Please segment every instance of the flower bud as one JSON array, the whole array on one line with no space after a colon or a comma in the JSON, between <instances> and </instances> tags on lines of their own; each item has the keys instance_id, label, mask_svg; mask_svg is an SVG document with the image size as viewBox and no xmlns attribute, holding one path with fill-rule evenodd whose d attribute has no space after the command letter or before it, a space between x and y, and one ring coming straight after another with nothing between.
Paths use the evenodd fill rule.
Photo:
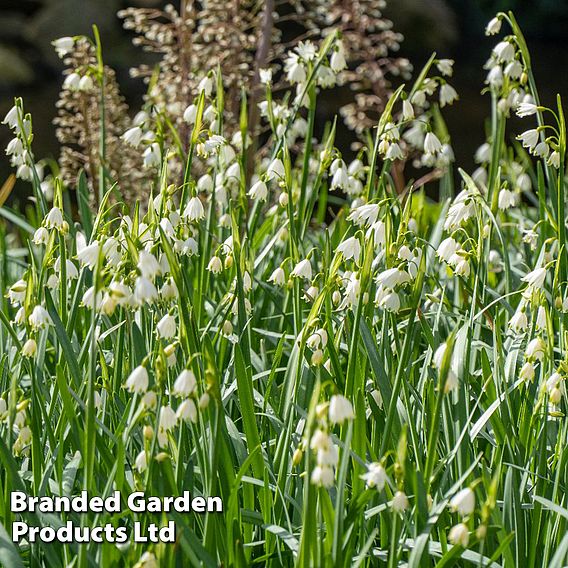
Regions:
<instances>
[{"instance_id":1,"label":"flower bud","mask_svg":"<svg viewBox=\"0 0 568 568\"><path fill-rule=\"evenodd\" d=\"M145 439L150 440L154 437L154 431L151 425L145 425L143 429L143 435Z\"/></svg>"}]
</instances>

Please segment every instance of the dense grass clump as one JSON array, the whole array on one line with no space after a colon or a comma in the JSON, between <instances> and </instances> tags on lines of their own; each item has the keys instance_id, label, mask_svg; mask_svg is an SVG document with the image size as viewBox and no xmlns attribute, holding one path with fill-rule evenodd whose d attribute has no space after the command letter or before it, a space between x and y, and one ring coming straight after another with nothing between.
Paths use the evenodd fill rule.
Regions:
<instances>
[{"instance_id":1,"label":"dense grass clump","mask_svg":"<svg viewBox=\"0 0 568 568\"><path fill-rule=\"evenodd\" d=\"M149 101L122 136L122 143L143 162L152 195L127 203L121 196L122 181L105 144L110 97L98 38L63 38L55 43L59 53L69 56L79 43L86 57L63 88L76 103L85 93L97 100L99 144L89 170L80 174L73 189L63 182L56 166L34 159L32 121L19 98L4 121L15 133L7 151L20 177L32 183L35 199L27 212L0 209L6 223L1 233L0 366L0 562L6 566L387 566L562 567L568 550L566 377L568 372L568 313L565 208L566 131L561 103L553 110L540 106L526 44L512 14L500 14L487 25L489 35L508 25L510 34L498 42L489 59L486 89L492 104L487 139L475 155L480 168L470 174L456 168L441 109L458 99L450 81L453 61L432 57L413 83L396 90L356 158L347 164L335 145L335 124L328 125L321 141L313 137L319 90L333 85L346 63L341 35L332 33L323 44L301 43L287 56L283 72L292 88L276 100L270 70L259 70L264 96L258 107L269 141L249 130L246 92L242 94L240 120L226 121L222 73L205 70L192 104L183 112L183 129L169 119L168 107ZM22 520L35 527L135 527L176 525L176 543L11 541L12 522ZM18 490L34 496L75 496L86 490L90 496L123 495L121 512L81 513L11 512L10 493ZM123 505L135 490L150 496L220 496L223 513L132 512ZM405 182L403 165L411 160L432 171L417 182ZM525 117L527 130L512 140L504 133L511 114ZM424 183L438 185L439 202L425 196Z\"/></svg>"}]
</instances>

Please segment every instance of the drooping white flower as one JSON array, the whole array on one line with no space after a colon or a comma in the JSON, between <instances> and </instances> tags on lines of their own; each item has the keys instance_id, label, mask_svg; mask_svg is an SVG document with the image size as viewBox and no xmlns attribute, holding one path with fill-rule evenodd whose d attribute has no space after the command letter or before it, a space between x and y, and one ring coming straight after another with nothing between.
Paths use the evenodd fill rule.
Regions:
<instances>
[{"instance_id":1,"label":"drooping white flower","mask_svg":"<svg viewBox=\"0 0 568 568\"><path fill-rule=\"evenodd\" d=\"M373 462L368 465L368 470L365 474L361 475L361 479L363 479L366 483L367 487L371 488L375 488L379 491L382 491L385 485L388 478L386 471L382 465L377 462Z\"/></svg>"},{"instance_id":2,"label":"drooping white flower","mask_svg":"<svg viewBox=\"0 0 568 568\"><path fill-rule=\"evenodd\" d=\"M435 134L431 132L427 132L424 139L424 143L423 148L425 153L430 154L436 154L440 152L442 148L442 144Z\"/></svg>"},{"instance_id":3,"label":"drooping white flower","mask_svg":"<svg viewBox=\"0 0 568 568\"><path fill-rule=\"evenodd\" d=\"M241 174L241 168L239 162L235 162L226 169L225 174L226 179L232 182L236 182L240 180Z\"/></svg>"},{"instance_id":4,"label":"drooping white flower","mask_svg":"<svg viewBox=\"0 0 568 568\"><path fill-rule=\"evenodd\" d=\"M65 77L63 84L63 89L66 90L75 91L79 90L79 85L81 77L78 73L72 72Z\"/></svg>"},{"instance_id":5,"label":"drooping white flower","mask_svg":"<svg viewBox=\"0 0 568 568\"><path fill-rule=\"evenodd\" d=\"M18 106L14 105L10 109L5 116L1 124L6 124L10 129L14 129L18 127L18 122L21 118L22 112Z\"/></svg>"},{"instance_id":6,"label":"drooping white flower","mask_svg":"<svg viewBox=\"0 0 568 568\"><path fill-rule=\"evenodd\" d=\"M173 386L173 391L172 391L175 396L181 396L186 397L192 394L195 390L197 385L196 378L193 372L188 369L183 369L176 379Z\"/></svg>"},{"instance_id":7,"label":"drooping white flower","mask_svg":"<svg viewBox=\"0 0 568 568\"><path fill-rule=\"evenodd\" d=\"M391 505L394 512L401 513L405 511L409 506L409 502L407 497L405 493L399 490L394 494Z\"/></svg>"},{"instance_id":8,"label":"drooping white flower","mask_svg":"<svg viewBox=\"0 0 568 568\"><path fill-rule=\"evenodd\" d=\"M406 99L402 101L402 117L404 121L414 120L415 114L414 109L410 100Z\"/></svg>"},{"instance_id":9,"label":"drooping white flower","mask_svg":"<svg viewBox=\"0 0 568 568\"><path fill-rule=\"evenodd\" d=\"M544 386L546 391L550 394L554 389L558 388L558 387L563 379L563 377L559 372L554 372L548 377Z\"/></svg>"},{"instance_id":10,"label":"drooping white flower","mask_svg":"<svg viewBox=\"0 0 568 568\"><path fill-rule=\"evenodd\" d=\"M142 405L147 408L153 408L156 406L157 402L157 396L155 392L153 391L148 391L142 396L141 403Z\"/></svg>"},{"instance_id":11,"label":"drooping white flower","mask_svg":"<svg viewBox=\"0 0 568 568\"><path fill-rule=\"evenodd\" d=\"M504 210L515 206L517 201L517 197L515 193L507 188L504 188L500 190L498 198L498 203L499 209Z\"/></svg>"},{"instance_id":12,"label":"drooping white flower","mask_svg":"<svg viewBox=\"0 0 568 568\"><path fill-rule=\"evenodd\" d=\"M15 306L23 303L25 299L27 291L27 283L24 279L20 279L11 286L7 292L7 296L11 303L11 304Z\"/></svg>"},{"instance_id":13,"label":"drooping white flower","mask_svg":"<svg viewBox=\"0 0 568 568\"><path fill-rule=\"evenodd\" d=\"M508 77L512 79L516 80L520 78L523 72L523 65L519 60L515 59L506 65L504 69L504 74Z\"/></svg>"},{"instance_id":14,"label":"drooping white flower","mask_svg":"<svg viewBox=\"0 0 568 568\"><path fill-rule=\"evenodd\" d=\"M317 451L321 449L328 448L331 444L331 439L329 435L324 431L320 429L316 429L312 436L310 440L310 448Z\"/></svg>"},{"instance_id":15,"label":"drooping white flower","mask_svg":"<svg viewBox=\"0 0 568 568\"><path fill-rule=\"evenodd\" d=\"M546 345L543 339L539 336L530 341L526 348L525 355L527 359L534 359L540 361L543 359L546 352Z\"/></svg>"},{"instance_id":16,"label":"drooping white flower","mask_svg":"<svg viewBox=\"0 0 568 568\"><path fill-rule=\"evenodd\" d=\"M377 276L376 280L378 284L387 289L394 289L397 285L401 285L406 283L410 281L410 276L405 270L395 267L384 271Z\"/></svg>"},{"instance_id":17,"label":"drooping white flower","mask_svg":"<svg viewBox=\"0 0 568 568\"><path fill-rule=\"evenodd\" d=\"M503 68L499 65L494 65L489 71L486 78L485 82L496 89L500 88L503 83Z\"/></svg>"},{"instance_id":18,"label":"drooping white flower","mask_svg":"<svg viewBox=\"0 0 568 568\"><path fill-rule=\"evenodd\" d=\"M141 556L137 563L136 562L135 568L159 568L158 562L156 558L155 554L149 551L145 551Z\"/></svg>"},{"instance_id":19,"label":"drooping white flower","mask_svg":"<svg viewBox=\"0 0 568 568\"><path fill-rule=\"evenodd\" d=\"M125 142L127 144L135 148L137 148L142 140L143 136L143 130L138 126L134 126L126 131L121 137Z\"/></svg>"},{"instance_id":20,"label":"drooping white flower","mask_svg":"<svg viewBox=\"0 0 568 568\"><path fill-rule=\"evenodd\" d=\"M184 209L183 216L190 221L197 221L205 217L205 213L204 208L202 203L198 196L193 196L189 201Z\"/></svg>"},{"instance_id":21,"label":"drooping white flower","mask_svg":"<svg viewBox=\"0 0 568 568\"><path fill-rule=\"evenodd\" d=\"M541 141L534 147L533 152L535 156L543 158L547 158L550 152L550 146L548 145L546 141Z\"/></svg>"},{"instance_id":22,"label":"drooping white flower","mask_svg":"<svg viewBox=\"0 0 568 568\"><path fill-rule=\"evenodd\" d=\"M470 266L467 255L463 250L459 250L453 255L448 262L454 267L454 273L459 276L463 276L467 277L470 273Z\"/></svg>"},{"instance_id":23,"label":"drooping white flower","mask_svg":"<svg viewBox=\"0 0 568 568\"><path fill-rule=\"evenodd\" d=\"M304 64L300 58L296 53L291 53L285 61L285 65L286 77L288 81L292 84L305 83L307 76L306 70Z\"/></svg>"},{"instance_id":24,"label":"drooping white flower","mask_svg":"<svg viewBox=\"0 0 568 568\"><path fill-rule=\"evenodd\" d=\"M314 301L319 293L319 289L315 286L311 285L306 291L304 295L304 299L306 299L306 301Z\"/></svg>"},{"instance_id":25,"label":"drooping white flower","mask_svg":"<svg viewBox=\"0 0 568 568\"><path fill-rule=\"evenodd\" d=\"M16 160L25 160L26 152L24 149L22 141L19 137L14 137L8 144L5 151L6 155L10 156L14 156L16 157L11 159L13 164L17 163Z\"/></svg>"},{"instance_id":26,"label":"drooping white flower","mask_svg":"<svg viewBox=\"0 0 568 568\"><path fill-rule=\"evenodd\" d=\"M536 324L536 329L541 331L546 329L547 325L547 322L546 311L543 305L539 306L539 307L537 311Z\"/></svg>"},{"instance_id":27,"label":"drooping white flower","mask_svg":"<svg viewBox=\"0 0 568 568\"><path fill-rule=\"evenodd\" d=\"M292 272L290 276L302 278L308 280L312 280L312 268L309 259L304 259L297 263Z\"/></svg>"},{"instance_id":28,"label":"drooping white flower","mask_svg":"<svg viewBox=\"0 0 568 568\"><path fill-rule=\"evenodd\" d=\"M347 168L345 162L341 159L336 159L331 166L332 178L330 186L330 189L346 189L349 184L349 176Z\"/></svg>"},{"instance_id":29,"label":"drooping white flower","mask_svg":"<svg viewBox=\"0 0 568 568\"><path fill-rule=\"evenodd\" d=\"M385 158L391 160L400 160L404 159L405 154L398 143L391 143L386 151Z\"/></svg>"},{"instance_id":30,"label":"drooping white flower","mask_svg":"<svg viewBox=\"0 0 568 568\"><path fill-rule=\"evenodd\" d=\"M267 85L271 84L272 80L272 70L269 68L259 69L259 76L261 84Z\"/></svg>"},{"instance_id":31,"label":"drooping white flower","mask_svg":"<svg viewBox=\"0 0 568 568\"><path fill-rule=\"evenodd\" d=\"M455 359L451 357L445 385L444 386L444 392L447 393L454 389L458 386L458 371ZM448 347L446 341L438 347L433 356L433 362L439 373L441 371L444 358Z\"/></svg>"},{"instance_id":32,"label":"drooping white flower","mask_svg":"<svg viewBox=\"0 0 568 568\"><path fill-rule=\"evenodd\" d=\"M34 308L28 319L30 326L34 329L42 329L53 323L50 316L46 309L39 305L34 307Z\"/></svg>"},{"instance_id":33,"label":"drooping white flower","mask_svg":"<svg viewBox=\"0 0 568 568\"><path fill-rule=\"evenodd\" d=\"M112 315L115 310L117 305L117 301L112 296L109 292L105 292L103 296L102 300L100 304L100 309L103 314L108 315Z\"/></svg>"},{"instance_id":34,"label":"drooping white flower","mask_svg":"<svg viewBox=\"0 0 568 568\"><path fill-rule=\"evenodd\" d=\"M326 488L329 488L333 486L335 479L335 475L332 467L326 466L321 466L317 465L313 470L311 476L311 482L312 484Z\"/></svg>"},{"instance_id":35,"label":"drooping white flower","mask_svg":"<svg viewBox=\"0 0 568 568\"><path fill-rule=\"evenodd\" d=\"M514 315L510 318L509 325L510 329L517 333L525 332L528 327L528 321L527 316L524 310L517 310Z\"/></svg>"},{"instance_id":36,"label":"drooping white flower","mask_svg":"<svg viewBox=\"0 0 568 568\"><path fill-rule=\"evenodd\" d=\"M562 394L563 394L562 390L560 387L556 387L550 391L549 394L549 400L552 405L558 405L560 402L562 398Z\"/></svg>"},{"instance_id":37,"label":"drooping white flower","mask_svg":"<svg viewBox=\"0 0 568 568\"><path fill-rule=\"evenodd\" d=\"M152 280L158 275L162 273L160 264L153 254L145 250L141 250L139 254L138 262L137 266L141 273L143 277Z\"/></svg>"},{"instance_id":38,"label":"drooping white flower","mask_svg":"<svg viewBox=\"0 0 568 568\"><path fill-rule=\"evenodd\" d=\"M449 262L449 259L460 249L460 245L453 237L448 237L441 242L437 249L436 253L439 258L445 262Z\"/></svg>"},{"instance_id":39,"label":"drooping white flower","mask_svg":"<svg viewBox=\"0 0 568 568\"><path fill-rule=\"evenodd\" d=\"M459 227L475 214L475 203L469 191L465 190L459 193L454 200L448 211L444 225L444 230L453 230Z\"/></svg>"},{"instance_id":40,"label":"drooping white flower","mask_svg":"<svg viewBox=\"0 0 568 568\"><path fill-rule=\"evenodd\" d=\"M545 267L539 267L530 272L521 279L522 281L527 283L531 286L538 289L543 289L544 285L546 279L547 271Z\"/></svg>"},{"instance_id":41,"label":"drooping white flower","mask_svg":"<svg viewBox=\"0 0 568 568\"><path fill-rule=\"evenodd\" d=\"M89 309L96 310L100 308L102 300L102 293L100 290L96 291L94 286L92 286L87 289L83 295L81 303L84 306Z\"/></svg>"},{"instance_id":42,"label":"drooping white flower","mask_svg":"<svg viewBox=\"0 0 568 568\"><path fill-rule=\"evenodd\" d=\"M211 76L207 75L201 79L198 85L198 90L199 92L203 91L205 95L205 96L209 97L211 95L213 88L214 85L213 80Z\"/></svg>"},{"instance_id":43,"label":"drooping white flower","mask_svg":"<svg viewBox=\"0 0 568 568\"><path fill-rule=\"evenodd\" d=\"M355 417L352 405L348 399L341 395L333 395L330 400L329 409L329 419L332 424L341 424L346 420L350 420Z\"/></svg>"},{"instance_id":44,"label":"drooping white flower","mask_svg":"<svg viewBox=\"0 0 568 568\"><path fill-rule=\"evenodd\" d=\"M268 194L268 189L266 184L263 180L258 180L250 189L248 194L252 199L262 201L266 201Z\"/></svg>"},{"instance_id":45,"label":"drooping white flower","mask_svg":"<svg viewBox=\"0 0 568 568\"><path fill-rule=\"evenodd\" d=\"M328 338L327 333L324 328L320 328L315 331L312 335L310 335L306 341L306 345L313 350L318 349L321 345L322 350L326 346Z\"/></svg>"},{"instance_id":46,"label":"drooping white flower","mask_svg":"<svg viewBox=\"0 0 568 568\"><path fill-rule=\"evenodd\" d=\"M425 105L426 101L426 92L424 89L420 89L415 92L411 99L412 104L422 108Z\"/></svg>"},{"instance_id":47,"label":"drooping white flower","mask_svg":"<svg viewBox=\"0 0 568 568\"><path fill-rule=\"evenodd\" d=\"M93 89L94 85L93 78L89 75L86 75L82 76L78 84L77 89L82 92L89 92Z\"/></svg>"},{"instance_id":48,"label":"drooping white flower","mask_svg":"<svg viewBox=\"0 0 568 568\"><path fill-rule=\"evenodd\" d=\"M278 157L272 161L268 167L266 174L268 180L276 179L281 180L279 179L284 179L285 174L285 170L284 166L282 162Z\"/></svg>"},{"instance_id":49,"label":"drooping white flower","mask_svg":"<svg viewBox=\"0 0 568 568\"><path fill-rule=\"evenodd\" d=\"M64 227L64 220L63 215L61 211L58 207L53 207L46 216L45 221L45 226L49 229L55 228L55 229L59 230Z\"/></svg>"},{"instance_id":50,"label":"drooping white flower","mask_svg":"<svg viewBox=\"0 0 568 568\"><path fill-rule=\"evenodd\" d=\"M517 136L517 139L521 141L523 146L527 148L531 151L534 149L538 142L539 138L539 134L537 129L530 129Z\"/></svg>"},{"instance_id":51,"label":"drooping white flower","mask_svg":"<svg viewBox=\"0 0 568 568\"><path fill-rule=\"evenodd\" d=\"M21 306L16 313L15 317L14 318L13 323L17 325L22 325L26 322L25 310L24 306Z\"/></svg>"},{"instance_id":52,"label":"drooping white flower","mask_svg":"<svg viewBox=\"0 0 568 568\"><path fill-rule=\"evenodd\" d=\"M344 241L338 246L336 250L342 254L345 260L355 259L353 260L358 263L360 258L361 250L361 246L358 238L354 237L350 237Z\"/></svg>"},{"instance_id":53,"label":"drooping white flower","mask_svg":"<svg viewBox=\"0 0 568 568\"><path fill-rule=\"evenodd\" d=\"M446 105L450 105L459 98L458 94L454 88L450 84L444 83L440 88L439 99L440 97L440 106L443 107Z\"/></svg>"},{"instance_id":54,"label":"drooping white flower","mask_svg":"<svg viewBox=\"0 0 568 568\"><path fill-rule=\"evenodd\" d=\"M333 52L330 58L330 67L334 73L338 73L347 67L347 63L345 57L345 51L342 41L337 41L336 48Z\"/></svg>"},{"instance_id":55,"label":"drooping white flower","mask_svg":"<svg viewBox=\"0 0 568 568\"><path fill-rule=\"evenodd\" d=\"M501 28L501 19L498 17L493 17L488 23L485 30L486 35L494 35L498 34Z\"/></svg>"},{"instance_id":56,"label":"drooping white flower","mask_svg":"<svg viewBox=\"0 0 568 568\"><path fill-rule=\"evenodd\" d=\"M140 365L133 370L130 374L126 381L125 386L128 391L133 393L140 394L144 393L148 389L149 379L148 373L145 367Z\"/></svg>"},{"instance_id":57,"label":"drooping white flower","mask_svg":"<svg viewBox=\"0 0 568 568\"><path fill-rule=\"evenodd\" d=\"M243 274L242 281L243 289L245 293L249 293L252 289L252 278L249 272L247 271L246 270Z\"/></svg>"},{"instance_id":58,"label":"drooping white flower","mask_svg":"<svg viewBox=\"0 0 568 568\"><path fill-rule=\"evenodd\" d=\"M176 299L179 295L177 286L175 283L174 279L170 276L163 285L160 292L162 299L167 300L172 300Z\"/></svg>"},{"instance_id":59,"label":"drooping white flower","mask_svg":"<svg viewBox=\"0 0 568 568\"><path fill-rule=\"evenodd\" d=\"M486 142L479 146L476 151L474 159L477 163L481 164L490 162L491 156L491 151L492 149L490 144Z\"/></svg>"},{"instance_id":60,"label":"drooping white flower","mask_svg":"<svg viewBox=\"0 0 568 568\"><path fill-rule=\"evenodd\" d=\"M471 488L468 487L463 489L453 496L449 503L452 511L457 512L462 516L467 516L473 513L475 506L475 494Z\"/></svg>"},{"instance_id":61,"label":"drooping white flower","mask_svg":"<svg viewBox=\"0 0 568 568\"><path fill-rule=\"evenodd\" d=\"M65 36L67 37L61 37L51 42L58 56L62 58L73 50L74 44L74 39L71 37Z\"/></svg>"},{"instance_id":62,"label":"drooping white flower","mask_svg":"<svg viewBox=\"0 0 568 568\"><path fill-rule=\"evenodd\" d=\"M556 150L554 150L550 155L547 161L547 164L555 168L555 169L559 169L560 165L560 153Z\"/></svg>"},{"instance_id":63,"label":"drooping white flower","mask_svg":"<svg viewBox=\"0 0 568 568\"><path fill-rule=\"evenodd\" d=\"M380 210L380 206L376 204L369 204L365 205L362 205L352 210L348 216L348 220L353 221L356 225L361 226L366 226L373 225L377 221Z\"/></svg>"},{"instance_id":64,"label":"drooping white flower","mask_svg":"<svg viewBox=\"0 0 568 568\"><path fill-rule=\"evenodd\" d=\"M535 367L530 361L526 361L523 365L521 369L519 374L520 378L526 382L530 382L534 379L535 373Z\"/></svg>"},{"instance_id":65,"label":"drooping white flower","mask_svg":"<svg viewBox=\"0 0 568 568\"><path fill-rule=\"evenodd\" d=\"M451 528L448 534L448 539L452 544L466 548L469 542L469 530L466 524L460 522Z\"/></svg>"},{"instance_id":66,"label":"drooping white flower","mask_svg":"<svg viewBox=\"0 0 568 568\"><path fill-rule=\"evenodd\" d=\"M452 76L453 72L453 68L454 60L450 59L441 59L437 61L436 65L438 69L442 74L443 75L448 76Z\"/></svg>"},{"instance_id":67,"label":"drooping white flower","mask_svg":"<svg viewBox=\"0 0 568 568\"><path fill-rule=\"evenodd\" d=\"M130 288L121 281L112 281L108 287L108 293L117 304L122 305L128 305L132 298L132 292Z\"/></svg>"},{"instance_id":68,"label":"drooping white flower","mask_svg":"<svg viewBox=\"0 0 568 568\"><path fill-rule=\"evenodd\" d=\"M160 410L159 425L160 430L168 431L174 428L176 424L178 419L175 412L173 410L168 404L167 406L163 406Z\"/></svg>"},{"instance_id":69,"label":"drooping white flower","mask_svg":"<svg viewBox=\"0 0 568 568\"><path fill-rule=\"evenodd\" d=\"M183 114L183 120L187 123L191 125L193 125L194 124L197 117L197 106L194 104L190 104L185 110Z\"/></svg>"},{"instance_id":70,"label":"drooping white flower","mask_svg":"<svg viewBox=\"0 0 568 568\"><path fill-rule=\"evenodd\" d=\"M499 61L505 62L509 62L513 60L515 55L515 49L512 43L507 40L500 42L493 48L493 52L496 57Z\"/></svg>"},{"instance_id":71,"label":"drooping white flower","mask_svg":"<svg viewBox=\"0 0 568 568\"><path fill-rule=\"evenodd\" d=\"M143 163L145 167L149 168L154 167L158 167L161 162L161 152L159 144L157 142L153 142L144 150L143 155Z\"/></svg>"},{"instance_id":72,"label":"drooping white flower","mask_svg":"<svg viewBox=\"0 0 568 568\"><path fill-rule=\"evenodd\" d=\"M221 260L218 256L214 255L210 260L206 269L214 274L219 274L223 269L222 261Z\"/></svg>"},{"instance_id":73,"label":"drooping white flower","mask_svg":"<svg viewBox=\"0 0 568 568\"><path fill-rule=\"evenodd\" d=\"M147 461L146 454L145 450L142 450L137 456L135 460L135 466L139 473L140 473L144 472L147 468Z\"/></svg>"},{"instance_id":74,"label":"drooping white flower","mask_svg":"<svg viewBox=\"0 0 568 568\"><path fill-rule=\"evenodd\" d=\"M532 229L528 229L523 231L523 239L522 239L524 243L529 244L530 248L534 251L536 248L538 241L538 235L536 231Z\"/></svg>"},{"instance_id":75,"label":"drooping white flower","mask_svg":"<svg viewBox=\"0 0 568 568\"><path fill-rule=\"evenodd\" d=\"M202 192L207 192L207 193L211 192L214 188L214 184L213 179L211 175L207 173L199 177L197 184L197 189Z\"/></svg>"},{"instance_id":76,"label":"drooping white flower","mask_svg":"<svg viewBox=\"0 0 568 568\"><path fill-rule=\"evenodd\" d=\"M517 116L522 118L536 114L538 107L536 104L528 102L521 102L518 106L516 112Z\"/></svg>"},{"instance_id":77,"label":"drooping white flower","mask_svg":"<svg viewBox=\"0 0 568 568\"><path fill-rule=\"evenodd\" d=\"M166 314L158 323L156 327L157 336L163 339L171 339L176 335L177 329L176 321L174 316L170 314Z\"/></svg>"},{"instance_id":78,"label":"drooping white flower","mask_svg":"<svg viewBox=\"0 0 568 568\"><path fill-rule=\"evenodd\" d=\"M55 274L51 274L48 278L46 284L47 288L54 290L59 286L59 277Z\"/></svg>"},{"instance_id":79,"label":"drooping white flower","mask_svg":"<svg viewBox=\"0 0 568 568\"><path fill-rule=\"evenodd\" d=\"M94 240L91 244L84 247L78 251L76 256L79 261L83 266L87 266L92 269L96 266L99 258L99 254L100 248L98 241Z\"/></svg>"},{"instance_id":80,"label":"drooping white flower","mask_svg":"<svg viewBox=\"0 0 568 568\"><path fill-rule=\"evenodd\" d=\"M33 338L29 338L24 344L21 352L23 357L34 357L37 351L37 344L36 342Z\"/></svg>"},{"instance_id":81,"label":"drooping white flower","mask_svg":"<svg viewBox=\"0 0 568 568\"><path fill-rule=\"evenodd\" d=\"M273 271L271 275L268 279L268 281L278 286L283 286L285 283L286 279L284 270L280 267L278 267Z\"/></svg>"},{"instance_id":82,"label":"drooping white flower","mask_svg":"<svg viewBox=\"0 0 568 568\"><path fill-rule=\"evenodd\" d=\"M393 313L397 313L400 309L400 298L398 294L392 290L388 290L382 297L378 303L379 307Z\"/></svg>"},{"instance_id":83,"label":"drooping white flower","mask_svg":"<svg viewBox=\"0 0 568 568\"><path fill-rule=\"evenodd\" d=\"M317 456L316 460L318 465L324 467L333 467L333 468L337 466L339 457L338 446L332 443L326 448L319 449L317 452Z\"/></svg>"},{"instance_id":84,"label":"drooping white flower","mask_svg":"<svg viewBox=\"0 0 568 568\"><path fill-rule=\"evenodd\" d=\"M196 423L198 417L197 408L193 400L188 398L181 403L176 411L176 415L178 419L188 422Z\"/></svg>"},{"instance_id":85,"label":"drooping white flower","mask_svg":"<svg viewBox=\"0 0 568 568\"><path fill-rule=\"evenodd\" d=\"M136 279L134 289L134 298L136 302L140 304L151 303L158 298L158 292L155 286L152 281L142 276Z\"/></svg>"},{"instance_id":86,"label":"drooping white flower","mask_svg":"<svg viewBox=\"0 0 568 568\"><path fill-rule=\"evenodd\" d=\"M183 255L190 256L196 255L198 252L198 244L196 240L191 237L187 238L189 239L183 240L176 240L174 243L174 250L179 253Z\"/></svg>"}]
</instances>

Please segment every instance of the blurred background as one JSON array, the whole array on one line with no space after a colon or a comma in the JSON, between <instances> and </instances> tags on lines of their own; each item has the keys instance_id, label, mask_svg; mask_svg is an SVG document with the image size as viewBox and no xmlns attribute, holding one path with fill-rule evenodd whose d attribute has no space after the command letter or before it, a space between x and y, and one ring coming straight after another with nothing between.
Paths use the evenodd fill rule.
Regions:
<instances>
[{"instance_id":1,"label":"blurred background","mask_svg":"<svg viewBox=\"0 0 568 568\"><path fill-rule=\"evenodd\" d=\"M418 71L434 50L440 57L456 59L454 76L451 82L460 94L460 101L444 111L451 135L457 162L467 169L473 169L473 152L484 139L484 122L489 112L490 98L481 94L485 73L482 68L496 39L484 37L484 28L487 21L499 10L513 10L526 36L533 60L533 67L544 104L553 104L557 92L568 102L568 47L568 0L390 0L384 12L394 23L394 29L405 36L399 55L408 58ZM50 44L53 39L66 35L91 34L91 25L96 22L102 35L105 62L116 70L118 81L130 107L136 109L140 104L146 87L141 80L130 78L128 68L143 62L152 63L151 57L132 45L132 36L122 29L121 22L116 15L117 11L128 6L148 7L163 6L165 2L146 0L0 0L0 114L2 118L13 103L14 96L23 96L26 110L32 113L34 124L34 152L37 157L57 157L58 147L52 123L56 111L55 105L62 80L61 73L62 65ZM323 101L323 116L332 117L337 111L337 96L328 96ZM0 155L0 186L12 171L3 151ZM0 129L0 145L3 149L11 138L9 130L2 125ZM23 182L17 181L16 193L22 190ZM345 137L356 136L346 131ZM343 140L346 148L350 140Z\"/></svg>"}]
</instances>

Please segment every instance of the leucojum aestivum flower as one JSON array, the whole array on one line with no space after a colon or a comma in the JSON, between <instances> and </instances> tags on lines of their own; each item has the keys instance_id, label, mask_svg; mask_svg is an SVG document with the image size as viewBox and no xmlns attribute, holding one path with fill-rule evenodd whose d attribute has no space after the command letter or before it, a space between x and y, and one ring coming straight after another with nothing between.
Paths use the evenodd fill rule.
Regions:
<instances>
[{"instance_id":1,"label":"leucojum aestivum flower","mask_svg":"<svg viewBox=\"0 0 568 568\"><path fill-rule=\"evenodd\" d=\"M527 45L512 14L499 13L487 26L488 35L497 36L486 66L485 90L491 107L489 128L475 155L477 169L470 173L456 167L442 109L459 101L452 83L453 61L432 56L415 80L396 89L355 157L337 150L335 124L328 124L319 140L313 127L319 94L337 83L348 57L341 34L332 31L322 43L301 42L284 55L282 69L260 68L258 75L262 96L255 101L266 136L262 140L249 130L247 98L226 121L223 77L214 69L204 69L187 108L168 107L157 83L143 107L114 140L139 160L140 172L151 181L149 194L132 202L122 199L120 170L107 167L105 143L100 144L99 167L80 174L73 187L62 180L54 163L34 156L32 118L19 98L3 120L14 135L6 150L18 177L31 183L35 197L27 213L1 209L7 228L2 230L0 400L1 520L8 533L14 520L54 531L67 522L83 530L110 526L103 542L50 540L25 531L16 542L0 537L0 557L12 566L178 566L180 557L193 566L462 566L525 567L560 566L566 563L568 424L566 417L568 314L565 195L566 129L561 101L552 109L540 104ZM132 495L219 497L224 505L221 514L139 511L51 514L10 512L6 499L15 490L37 497ZM70 100L103 100L109 84L97 36L60 38L53 45L64 59L81 49L82 63L67 74L63 88ZM175 544L117 539L112 527L166 526L175 522ZM414 183L403 179L406 162L430 172ZM274 88L277 73L289 85L284 97ZM508 121L521 116L523 128L511 136ZM436 186L440 200L427 198L424 185ZM107 126L103 113L97 130L103 141ZM90 191L98 195L94 210L89 204Z\"/></svg>"}]
</instances>

